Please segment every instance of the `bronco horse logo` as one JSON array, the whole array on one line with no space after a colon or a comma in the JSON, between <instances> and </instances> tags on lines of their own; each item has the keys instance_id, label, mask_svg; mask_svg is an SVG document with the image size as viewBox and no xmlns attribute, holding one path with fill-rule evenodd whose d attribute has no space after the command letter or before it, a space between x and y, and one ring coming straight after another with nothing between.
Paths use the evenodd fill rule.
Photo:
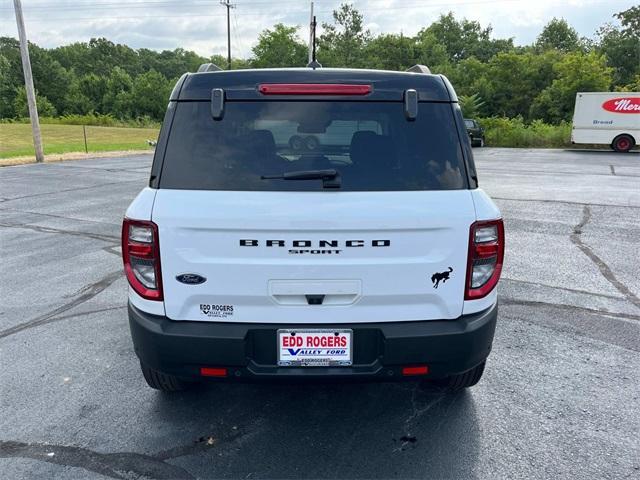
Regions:
<instances>
[{"instance_id":1,"label":"bronco horse logo","mask_svg":"<svg viewBox=\"0 0 640 480\"><path fill-rule=\"evenodd\" d=\"M441 281L443 283L450 279L450 274L453 270L451 266L450 268L449 266L448 271L434 273L431 277L431 280L433 284L433 288L437 289Z\"/></svg>"}]
</instances>

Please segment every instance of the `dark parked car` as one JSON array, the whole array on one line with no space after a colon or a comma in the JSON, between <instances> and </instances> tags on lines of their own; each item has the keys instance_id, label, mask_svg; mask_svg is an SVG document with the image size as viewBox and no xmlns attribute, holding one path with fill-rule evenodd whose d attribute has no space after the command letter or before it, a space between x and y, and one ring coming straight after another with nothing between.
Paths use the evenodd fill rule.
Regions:
<instances>
[{"instance_id":1,"label":"dark parked car","mask_svg":"<svg viewBox=\"0 0 640 480\"><path fill-rule=\"evenodd\" d=\"M484 128L482 128L476 120L470 119L464 119L465 126L469 135L472 147L483 147L485 143L485 139Z\"/></svg>"}]
</instances>

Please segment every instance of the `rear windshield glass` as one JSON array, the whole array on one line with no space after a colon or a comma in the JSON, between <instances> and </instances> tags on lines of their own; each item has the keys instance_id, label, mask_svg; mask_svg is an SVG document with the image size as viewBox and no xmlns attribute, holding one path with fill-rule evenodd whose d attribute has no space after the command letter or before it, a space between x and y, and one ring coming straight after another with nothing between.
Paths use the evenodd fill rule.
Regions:
<instances>
[{"instance_id":1,"label":"rear windshield glass","mask_svg":"<svg viewBox=\"0 0 640 480\"><path fill-rule=\"evenodd\" d=\"M474 128L475 126L475 125L473 120L467 120L465 119L464 121L467 128Z\"/></svg>"},{"instance_id":2,"label":"rear windshield glass","mask_svg":"<svg viewBox=\"0 0 640 480\"><path fill-rule=\"evenodd\" d=\"M451 105L444 103L420 103L418 118L411 123L405 119L403 104L394 102L309 102L289 101L231 102L225 104L224 119L216 121L211 117L209 102L179 102L173 120L160 179L160 188L206 190L265 191L317 191L327 187L321 179L263 179L262 176L275 176L290 172L317 170L335 170L339 175L338 187L342 191L448 190L466 188L464 165Z\"/></svg>"}]
</instances>

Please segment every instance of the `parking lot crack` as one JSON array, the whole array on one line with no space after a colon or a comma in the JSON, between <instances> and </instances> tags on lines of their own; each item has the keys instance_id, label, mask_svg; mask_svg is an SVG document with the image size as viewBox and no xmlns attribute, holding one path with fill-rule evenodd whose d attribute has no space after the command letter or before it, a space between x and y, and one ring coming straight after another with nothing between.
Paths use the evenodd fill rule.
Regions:
<instances>
[{"instance_id":1,"label":"parking lot crack","mask_svg":"<svg viewBox=\"0 0 640 480\"><path fill-rule=\"evenodd\" d=\"M111 182L88 186L82 187L78 187L58 190L50 192L45 192L21 196L13 197L3 200L3 203L7 203L12 201L30 198L40 197L49 195L53 195L61 193L65 193L74 192L98 188L122 184L127 183L142 183L138 178L134 180L124 180L116 182Z\"/></svg>"},{"instance_id":2,"label":"parking lot crack","mask_svg":"<svg viewBox=\"0 0 640 480\"><path fill-rule=\"evenodd\" d=\"M109 453L105 454L79 447L33 443L34 444L12 441L0 441L0 458L28 458L62 466L82 468L111 478L127 480L134 479L194 479L192 475L181 467L166 462L154 456L130 452Z\"/></svg>"},{"instance_id":3,"label":"parking lot crack","mask_svg":"<svg viewBox=\"0 0 640 480\"><path fill-rule=\"evenodd\" d=\"M416 438L411 431L416 421L432 408L443 400L447 396L443 394L438 395L434 399L433 395L428 395L429 398L427 402L419 401L418 396L421 392L421 386L419 382L416 382L411 388L411 413L405 420L403 426L405 433L401 439L402 445L393 451L400 451L405 447L407 443L414 443Z\"/></svg>"},{"instance_id":4,"label":"parking lot crack","mask_svg":"<svg viewBox=\"0 0 640 480\"><path fill-rule=\"evenodd\" d=\"M89 223L105 225L114 226L112 227L119 228L121 223L114 224L116 223L94 219L81 218L77 218L54 214L50 213L36 212L37 211L18 209L10 206L6 207L0 207L0 211L5 211L9 212L26 214L46 217L59 219L68 220L75 222Z\"/></svg>"},{"instance_id":5,"label":"parking lot crack","mask_svg":"<svg viewBox=\"0 0 640 480\"><path fill-rule=\"evenodd\" d=\"M601 203L594 203L592 202L588 203L575 201L533 198L512 198L496 196L492 196L493 200L520 202L540 203L551 204L577 205L584 206L611 207L629 209L640 209L640 205L605 204Z\"/></svg>"},{"instance_id":6,"label":"parking lot crack","mask_svg":"<svg viewBox=\"0 0 640 480\"><path fill-rule=\"evenodd\" d=\"M579 312L594 314L622 319L640 321L640 315L631 314L619 312L613 312L591 308L572 305L521 299L500 296L500 303L506 305L516 305L534 307L546 306L551 307Z\"/></svg>"},{"instance_id":7,"label":"parking lot crack","mask_svg":"<svg viewBox=\"0 0 640 480\"><path fill-rule=\"evenodd\" d=\"M259 430L249 431L244 431L236 429L219 437L209 436L204 436L200 437L191 444L177 446L157 453L152 456L155 458L164 461L185 456L196 454L205 451L214 447L219 447L225 444L234 443L240 443L257 434Z\"/></svg>"},{"instance_id":8,"label":"parking lot crack","mask_svg":"<svg viewBox=\"0 0 640 480\"><path fill-rule=\"evenodd\" d=\"M583 242L581 236L585 227L591 221L591 210L589 205L583 205L583 215L579 223L574 227L570 237L571 242L579 248L598 268L605 279L615 288L631 303L640 309L640 300L625 284L618 280L610 267L587 245Z\"/></svg>"},{"instance_id":9,"label":"parking lot crack","mask_svg":"<svg viewBox=\"0 0 640 480\"><path fill-rule=\"evenodd\" d=\"M82 289L82 293L69 302L51 311L26 322L14 326L4 330L0 331L0 339L10 336L25 330L61 320L65 317L57 317L67 311L72 309L94 297L111 285L116 280L124 275L120 269L110 273L96 282L88 285Z\"/></svg>"},{"instance_id":10,"label":"parking lot crack","mask_svg":"<svg viewBox=\"0 0 640 480\"><path fill-rule=\"evenodd\" d=\"M0 223L0 227L21 229L25 229L41 233L62 234L83 237L95 240L99 240L109 242L119 242L119 238L114 236L98 234L87 232L63 229L27 224L20 224Z\"/></svg>"},{"instance_id":11,"label":"parking lot crack","mask_svg":"<svg viewBox=\"0 0 640 480\"><path fill-rule=\"evenodd\" d=\"M505 277L501 277L501 281L511 282L517 284L528 285L556 290L566 291L571 293L582 294L597 297L615 300L619 300L623 297L606 294L591 292L586 290L564 287L536 282L517 279Z\"/></svg>"}]
</instances>

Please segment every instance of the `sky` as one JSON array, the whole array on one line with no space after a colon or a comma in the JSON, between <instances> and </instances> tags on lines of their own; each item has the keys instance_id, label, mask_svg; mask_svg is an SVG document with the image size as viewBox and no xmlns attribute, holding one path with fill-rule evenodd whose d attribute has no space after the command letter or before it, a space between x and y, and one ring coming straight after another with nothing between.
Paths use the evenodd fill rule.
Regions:
<instances>
[{"instance_id":1,"label":"sky","mask_svg":"<svg viewBox=\"0 0 640 480\"><path fill-rule=\"evenodd\" d=\"M137 48L148 48L158 50L181 48L193 50L202 55L226 54L226 9L216 0L22 0L28 38L33 42L46 48L102 37ZM618 23L611 15L637 4L636 0L370 0L356 0L351 2L364 16L365 25L373 34L402 32L411 36L450 10L458 17L479 21L483 27L491 24L494 38L513 38L517 45L531 44L545 24L554 17L564 18L583 36L592 38L599 27L606 22ZM235 6L231 11L231 34L232 56L248 58L259 33L277 23L300 26L300 39L308 39L309 0L231 0ZM17 36L12 0L0 0L0 36ZM331 13L342 1L316 0L314 3L318 24L332 21Z\"/></svg>"}]
</instances>

